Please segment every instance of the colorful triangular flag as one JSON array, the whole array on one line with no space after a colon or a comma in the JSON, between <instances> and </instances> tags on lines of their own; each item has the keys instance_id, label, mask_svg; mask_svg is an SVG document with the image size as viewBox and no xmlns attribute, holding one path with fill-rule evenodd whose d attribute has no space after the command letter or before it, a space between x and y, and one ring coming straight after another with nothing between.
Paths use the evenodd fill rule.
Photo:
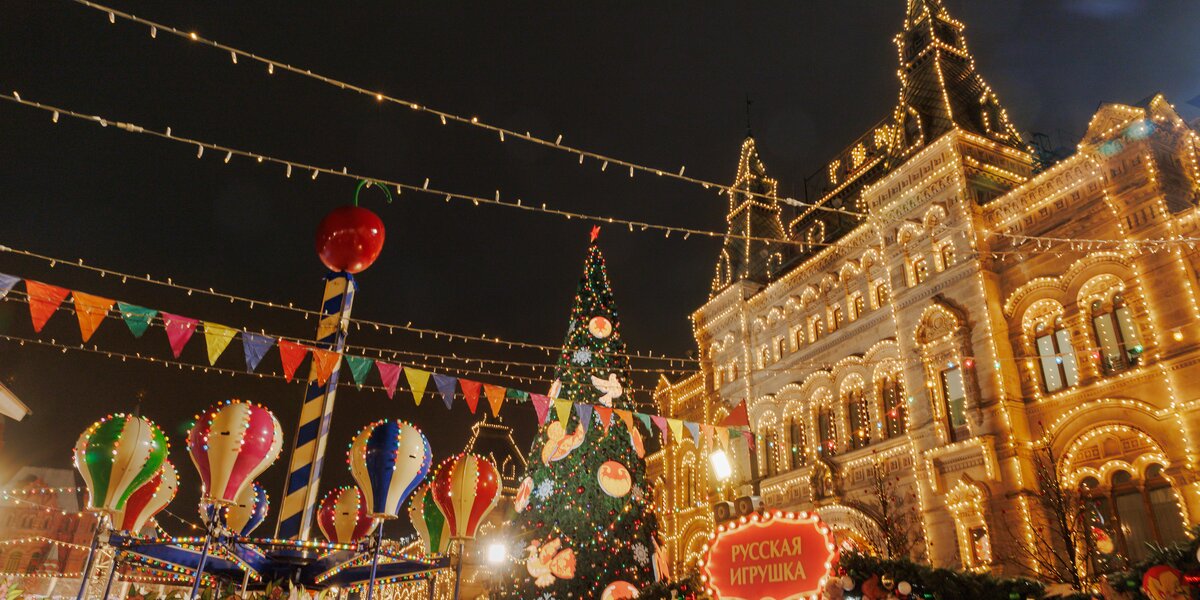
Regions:
<instances>
[{"instance_id":1,"label":"colorful triangular flag","mask_svg":"<svg viewBox=\"0 0 1200 600\"><path fill-rule=\"evenodd\" d=\"M197 319L190 318L163 312L161 312L164 322L166 331L171 348L175 358L179 358L183 349L194 333L199 323Z\"/></svg>"},{"instance_id":2,"label":"colorful triangular flag","mask_svg":"<svg viewBox=\"0 0 1200 600\"><path fill-rule=\"evenodd\" d=\"M237 330L223 325L209 322L203 322L204 332L208 357L211 365L215 365L216 360L225 350L233 338L237 334Z\"/></svg>"},{"instance_id":3,"label":"colorful triangular flag","mask_svg":"<svg viewBox=\"0 0 1200 600\"><path fill-rule=\"evenodd\" d=\"M695 422L687 421L683 423L695 443L699 444L700 438L699 428L699 424Z\"/></svg>"},{"instance_id":4,"label":"colorful triangular flag","mask_svg":"<svg viewBox=\"0 0 1200 600\"><path fill-rule=\"evenodd\" d=\"M643 426L648 432L652 433L653 429L650 416L643 413L638 413L636 412L632 414L641 422Z\"/></svg>"},{"instance_id":5,"label":"colorful triangular flag","mask_svg":"<svg viewBox=\"0 0 1200 600\"><path fill-rule=\"evenodd\" d=\"M19 277L0 273L0 299L4 298L20 279Z\"/></svg>"},{"instance_id":6,"label":"colorful triangular flag","mask_svg":"<svg viewBox=\"0 0 1200 600\"><path fill-rule=\"evenodd\" d=\"M667 418L667 422L673 438L676 443L683 442L683 424L681 420L673 418Z\"/></svg>"},{"instance_id":7,"label":"colorful triangular flag","mask_svg":"<svg viewBox=\"0 0 1200 600\"><path fill-rule=\"evenodd\" d=\"M269 336L243 331L241 335L247 371L253 373L267 352L275 343L275 339Z\"/></svg>"},{"instance_id":8,"label":"colorful triangular flag","mask_svg":"<svg viewBox=\"0 0 1200 600\"><path fill-rule=\"evenodd\" d=\"M72 296L80 328L83 341L87 342L107 315L114 304L114 300L75 291Z\"/></svg>"},{"instance_id":9,"label":"colorful triangular flag","mask_svg":"<svg viewBox=\"0 0 1200 600\"><path fill-rule=\"evenodd\" d=\"M559 399L554 400L557 417L559 421L563 424L564 428L566 427L571 411L572 404L571 400Z\"/></svg>"},{"instance_id":10,"label":"colorful triangular flag","mask_svg":"<svg viewBox=\"0 0 1200 600\"><path fill-rule=\"evenodd\" d=\"M517 403L521 403L528 402L530 398L530 393L522 390L512 388L508 388L505 395L507 399L510 399Z\"/></svg>"},{"instance_id":11,"label":"colorful triangular flag","mask_svg":"<svg viewBox=\"0 0 1200 600\"><path fill-rule=\"evenodd\" d=\"M35 331L40 333L46 323L70 293L70 290L63 288L26 279L25 280L32 323Z\"/></svg>"},{"instance_id":12,"label":"colorful triangular flag","mask_svg":"<svg viewBox=\"0 0 1200 600\"><path fill-rule=\"evenodd\" d=\"M399 378L402 369L400 365L393 364L382 361L374 361L386 392L389 399L393 399Z\"/></svg>"},{"instance_id":13,"label":"colorful triangular flag","mask_svg":"<svg viewBox=\"0 0 1200 600\"><path fill-rule=\"evenodd\" d=\"M482 385L482 383L465 379L459 379L459 384L462 389L464 398L472 415L476 413Z\"/></svg>"},{"instance_id":14,"label":"colorful triangular flag","mask_svg":"<svg viewBox=\"0 0 1200 600\"><path fill-rule=\"evenodd\" d=\"M502 386L493 385L484 383L483 386L483 392L488 401L494 416L498 416L498 414L504 401L507 389Z\"/></svg>"},{"instance_id":15,"label":"colorful triangular flag","mask_svg":"<svg viewBox=\"0 0 1200 600\"><path fill-rule=\"evenodd\" d=\"M366 357L354 355L344 355L345 360L357 387L361 389L365 382L367 376L374 361Z\"/></svg>"},{"instance_id":16,"label":"colorful triangular flag","mask_svg":"<svg viewBox=\"0 0 1200 600\"><path fill-rule=\"evenodd\" d=\"M457 378L436 373L432 374L435 385L443 397L443 401L447 409L451 409L453 404L457 382Z\"/></svg>"},{"instance_id":17,"label":"colorful triangular flag","mask_svg":"<svg viewBox=\"0 0 1200 600\"><path fill-rule=\"evenodd\" d=\"M714 436L719 445L722 450L728 453L730 449L730 438L728 428L719 426L714 427Z\"/></svg>"},{"instance_id":18,"label":"colorful triangular flag","mask_svg":"<svg viewBox=\"0 0 1200 600\"><path fill-rule=\"evenodd\" d=\"M664 443L668 442L670 437L669 432L669 426L666 418L658 415L653 415L649 418L661 431Z\"/></svg>"},{"instance_id":19,"label":"colorful triangular flag","mask_svg":"<svg viewBox=\"0 0 1200 600\"><path fill-rule=\"evenodd\" d=\"M581 425L585 430L591 427L591 418L593 411L593 405L584 403L575 403L575 411Z\"/></svg>"},{"instance_id":20,"label":"colorful triangular flag","mask_svg":"<svg viewBox=\"0 0 1200 600\"><path fill-rule=\"evenodd\" d=\"M416 405L420 405L431 374L430 372L412 368L413 367L404 367L404 372Z\"/></svg>"},{"instance_id":21,"label":"colorful triangular flag","mask_svg":"<svg viewBox=\"0 0 1200 600\"><path fill-rule=\"evenodd\" d=\"M317 348L312 348L312 363L310 371L310 380L315 379L319 385L325 385L331 377L336 367L340 364L341 358L340 354L334 351Z\"/></svg>"},{"instance_id":22,"label":"colorful triangular flag","mask_svg":"<svg viewBox=\"0 0 1200 600\"><path fill-rule=\"evenodd\" d=\"M700 446L703 449L707 450L712 448L713 438L713 426L706 424L700 424L701 437Z\"/></svg>"},{"instance_id":23,"label":"colorful triangular flag","mask_svg":"<svg viewBox=\"0 0 1200 600\"><path fill-rule=\"evenodd\" d=\"M601 423L605 433L607 433L611 424L613 409L611 408L597 405L595 408L595 414Z\"/></svg>"},{"instance_id":24,"label":"colorful triangular flag","mask_svg":"<svg viewBox=\"0 0 1200 600\"><path fill-rule=\"evenodd\" d=\"M135 338L139 338L143 335L158 312L157 310L142 307L118 301L117 305L123 320Z\"/></svg>"},{"instance_id":25,"label":"colorful triangular flag","mask_svg":"<svg viewBox=\"0 0 1200 600\"><path fill-rule=\"evenodd\" d=\"M614 413L618 416L625 425L628 431L634 431L634 426L632 413L628 410L622 409L614 409Z\"/></svg>"},{"instance_id":26,"label":"colorful triangular flag","mask_svg":"<svg viewBox=\"0 0 1200 600\"><path fill-rule=\"evenodd\" d=\"M535 409L537 415L539 426L545 424L549 411L550 400L547 396L539 394L531 394L531 401Z\"/></svg>"},{"instance_id":27,"label":"colorful triangular flag","mask_svg":"<svg viewBox=\"0 0 1200 600\"><path fill-rule=\"evenodd\" d=\"M290 382L293 378L297 369L309 351L309 347L301 344L282 339L279 339L277 344L285 379Z\"/></svg>"}]
</instances>

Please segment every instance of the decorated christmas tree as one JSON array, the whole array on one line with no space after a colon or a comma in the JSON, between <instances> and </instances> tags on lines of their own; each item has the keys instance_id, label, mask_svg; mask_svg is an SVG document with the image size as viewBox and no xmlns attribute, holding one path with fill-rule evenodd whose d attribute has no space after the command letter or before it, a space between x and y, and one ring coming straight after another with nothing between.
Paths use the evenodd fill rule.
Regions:
<instances>
[{"instance_id":1,"label":"decorated christmas tree","mask_svg":"<svg viewBox=\"0 0 1200 600\"><path fill-rule=\"evenodd\" d=\"M550 394L551 403L539 411L544 418L529 455L529 468L516 496L517 515L509 532L523 552L511 567L510 579L498 597L523 600L614 599L632 598L664 573L666 561L656 539L657 523L645 477L644 444L634 416L630 395L629 362L619 328L619 317L594 229Z\"/></svg>"}]
</instances>

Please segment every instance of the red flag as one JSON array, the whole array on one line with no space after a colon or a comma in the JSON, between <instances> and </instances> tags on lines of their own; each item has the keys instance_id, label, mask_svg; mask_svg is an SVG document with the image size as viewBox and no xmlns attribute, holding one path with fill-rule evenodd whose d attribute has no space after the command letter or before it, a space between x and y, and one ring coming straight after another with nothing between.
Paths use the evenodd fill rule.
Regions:
<instances>
[{"instance_id":1,"label":"red flag","mask_svg":"<svg viewBox=\"0 0 1200 600\"><path fill-rule=\"evenodd\" d=\"M400 365L393 364L380 361L375 362L386 392L389 399L393 398L402 368Z\"/></svg>"},{"instance_id":2,"label":"red flag","mask_svg":"<svg viewBox=\"0 0 1200 600\"><path fill-rule=\"evenodd\" d=\"M26 279L25 281L31 317L35 332L40 332L46 323L70 293L70 290L63 288Z\"/></svg>"},{"instance_id":3,"label":"red flag","mask_svg":"<svg viewBox=\"0 0 1200 600\"><path fill-rule=\"evenodd\" d=\"M341 355L335 352L316 348L312 348L312 374L320 385L325 385L329 379L334 368L339 362Z\"/></svg>"},{"instance_id":4,"label":"red flag","mask_svg":"<svg viewBox=\"0 0 1200 600\"><path fill-rule=\"evenodd\" d=\"M87 342L116 302L113 300L76 291L72 295L83 341Z\"/></svg>"},{"instance_id":5,"label":"red flag","mask_svg":"<svg viewBox=\"0 0 1200 600\"><path fill-rule=\"evenodd\" d=\"M308 346L282 339L279 339L277 346L283 368L285 379L290 382L293 378L296 371L299 366L304 359L309 350Z\"/></svg>"},{"instance_id":6,"label":"red flag","mask_svg":"<svg viewBox=\"0 0 1200 600\"><path fill-rule=\"evenodd\" d=\"M746 402L743 400L739 405L732 410L726 418L722 421L721 425L728 427L739 426L746 427L750 427Z\"/></svg>"},{"instance_id":7,"label":"red flag","mask_svg":"<svg viewBox=\"0 0 1200 600\"><path fill-rule=\"evenodd\" d=\"M502 386L487 384L483 384L484 394L488 400L494 416L498 416L499 411L503 403L507 389Z\"/></svg>"},{"instance_id":8,"label":"red flag","mask_svg":"<svg viewBox=\"0 0 1200 600\"><path fill-rule=\"evenodd\" d=\"M539 394L531 394L531 399L537 414L539 425L544 425L546 421L549 411L550 400L547 396Z\"/></svg>"},{"instance_id":9,"label":"red flag","mask_svg":"<svg viewBox=\"0 0 1200 600\"><path fill-rule=\"evenodd\" d=\"M194 334L199 322L197 319L190 318L163 312L161 313L170 345L175 358L179 358L184 347Z\"/></svg>"},{"instance_id":10,"label":"red flag","mask_svg":"<svg viewBox=\"0 0 1200 600\"><path fill-rule=\"evenodd\" d=\"M478 382L460 378L459 383L464 395L464 398L472 414L476 412L482 384Z\"/></svg>"}]
</instances>

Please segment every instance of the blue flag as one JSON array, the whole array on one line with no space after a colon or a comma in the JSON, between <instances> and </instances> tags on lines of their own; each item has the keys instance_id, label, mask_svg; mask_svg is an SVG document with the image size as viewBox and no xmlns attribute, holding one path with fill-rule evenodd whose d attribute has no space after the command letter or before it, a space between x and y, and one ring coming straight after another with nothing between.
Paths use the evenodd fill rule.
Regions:
<instances>
[{"instance_id":1,"label":"blue flag","mask_svg":"<svg viewBox=\"0 0 1200 600\"><path fill-rule=\"evenodd\" d=\"M432 377L437 388L442 395L444 403L447 409L451 409L454 400L457 378L451 376L433 373Z\"/></svg>"},{"instance_id":2,"label":"blue flag","mask_svg":"<svg viewBox=\"0 0 1200 600\"><path fill-rule=\"evenodd\" d=\"M275 344L275 339L268 336L242 331L242 340L247 370L249 372L253 372L266 354Z\"/></svg>"},{"instance_id":3,"label":"blue flag","mask_svg":"<svg viewBox=\"0 0 1200 600\"><path fill-rule=\"evenodd\" d=\"M0 299L4 298L8 293L21 278L9 275L0 273Z\"/></svg>"}]
</instances>

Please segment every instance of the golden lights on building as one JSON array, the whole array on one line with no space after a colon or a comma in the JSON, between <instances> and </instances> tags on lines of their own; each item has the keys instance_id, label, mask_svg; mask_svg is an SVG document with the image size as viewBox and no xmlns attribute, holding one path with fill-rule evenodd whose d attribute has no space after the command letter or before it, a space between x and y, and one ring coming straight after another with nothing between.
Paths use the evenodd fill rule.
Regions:
<instances>
[{"instance_id":1,"label":"golden lights on building","mask_svg":"<svg viewBox=\"0 0 1200 600\"><path fill-rule=\"evenodd\" d=\"M904 29L898 36L900 95L895 111L828 164L828 182L819 201L797 212L782 236L776 232L783 213L752 137L742 147L736 187L753 193L731 196L729 230L743 239L728 241L719 258L712 297L692 315L702 370L680 381L661 380L655 396L663 415L717 424L744 401L755 437L732 447L734 476L727 482L714 481L705 449L684 440L648 458L652 474L659 478L658 511L677 573L694 569L721 502L755 496L768 509L816 510L845 543L883 554L886 546L877 482L886 477L889 492L912 518L910 557L940 566L1036 575L1037 565L1015 548L1030 544L1049 518L1036 500L1039 485L1034 456L1049 451L1066 486L1095 500L1118 554L1135 562L1146 555L1146 543L1178 541L1200 518L1200 304L1197 299L1200 138L1160 94L1135 105L1103 104L1074 153L1047 167L1023 144L996 96L975 69L960 23L936 0L907 0Z\"/></svg>"}]
</instances>

